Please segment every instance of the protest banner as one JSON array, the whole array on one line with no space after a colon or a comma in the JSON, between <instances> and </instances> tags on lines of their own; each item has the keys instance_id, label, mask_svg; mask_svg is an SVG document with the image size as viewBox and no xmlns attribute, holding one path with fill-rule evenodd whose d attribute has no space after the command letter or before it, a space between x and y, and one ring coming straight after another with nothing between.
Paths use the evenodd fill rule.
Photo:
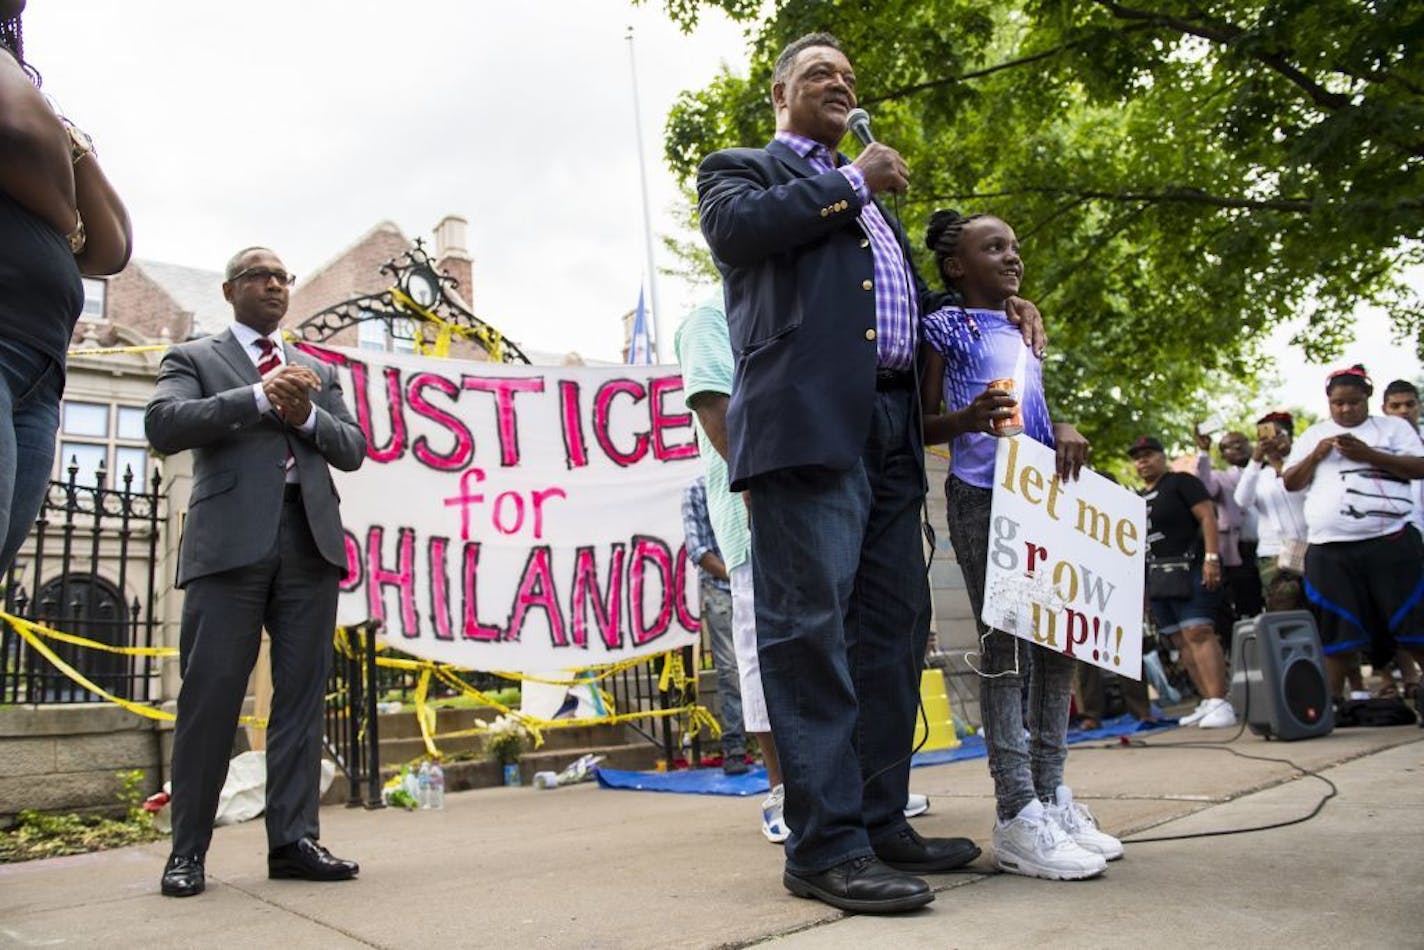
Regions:
<instances>
[{"instance_id":1,"label":"protest banner","mask_svg":"<svg viewBox=\"0 0 1424 950\"><path fill-rule=\"evenodd\" d=\"M694 433L676 366L543 367L459 361L301 344L301 350L336 369L346 400L369 442L367 462L354 473L333 472L342 505L348 563L338 609L339 623L381 619L387 643L413 655L478 670L551 671L611 663L694 644L698 628L696 571L683 553L680 491L698 473Z\"/></svg>"},{"instance_id":2,"label":"protest banner","mask_svg":"<svg viewBox=\"0 0 1424 950\"><path fill-rule=\"evenodd\" d=\"M990 529L990 547L982 620L990 626L1074 658L1135 679L1141 679L1141 661L1146 523L1145 501L1136 494L1085 468L1077 481L1061 482L1055 474L1055 452L1033 439L1022 435L1001 439L997 447Z\"/></svg>"}]
</instances>

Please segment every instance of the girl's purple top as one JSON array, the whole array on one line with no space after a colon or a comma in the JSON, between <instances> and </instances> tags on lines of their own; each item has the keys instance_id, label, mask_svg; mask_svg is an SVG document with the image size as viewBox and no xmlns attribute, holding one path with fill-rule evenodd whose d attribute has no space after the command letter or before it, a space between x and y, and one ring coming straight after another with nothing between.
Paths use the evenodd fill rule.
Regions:
<instances>
[{"instance_id":1,"label":"girl's purple top","mask_svg":"<svg viewBox=\"0 0 1424 950\"><path fill-rule=\"evenodd\" d=\"M963 409L988 387L990 381L1013 376L1022 413L1025 434L1053 449L1052 427L1042 387L1042 362L1024 342L1019 328L1009 322L1003 310L966 309L951 305L925 316L922 324L925 341L943 357L945 368L943 385L945 402L949 412ZM998 438L977 431L957 436L952 443L952 473L967 483L984 489L992 486Z\"/></svg>"}]
</instances>

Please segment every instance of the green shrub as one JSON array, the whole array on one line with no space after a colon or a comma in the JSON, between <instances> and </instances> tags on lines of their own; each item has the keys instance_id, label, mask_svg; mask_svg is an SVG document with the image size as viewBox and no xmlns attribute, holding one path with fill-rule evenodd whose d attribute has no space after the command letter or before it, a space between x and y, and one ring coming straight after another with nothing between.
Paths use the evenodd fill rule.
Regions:
<instances>
[{"instance_id":1,"label":"green shrub","mask_svg":"<svg viewBox=\"0 0 1424 950\"><path fill-rule=\"evenodd\" d=\"M28 809L19 813L15 827L0 834L0 862L13 862L91 852L157 840L165 836L153 828L149 814L142 808L144 774L142 770L129 770L115 773L121 784L115 800L125 808L125 817L121 819L70 814L48 814Z\"/></svg>"}]
</instances>

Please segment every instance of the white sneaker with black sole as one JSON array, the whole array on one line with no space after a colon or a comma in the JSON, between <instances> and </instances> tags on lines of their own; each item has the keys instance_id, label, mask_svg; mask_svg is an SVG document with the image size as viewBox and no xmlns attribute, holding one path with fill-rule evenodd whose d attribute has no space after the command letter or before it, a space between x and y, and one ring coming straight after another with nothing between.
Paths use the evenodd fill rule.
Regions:
<instances>
[{"instance_id":1,"label":"white sneaker with black sole","mask_svg":"<svg viewBox=\"0 0 1424 950\"><path fill-rule=\"evenodd\" d=\"M1035 798L1010 821L998 823L993 832L993 845L996 865L1003 871L1033 877L1057 880L1079 880L1097 876L1106 869L1107 861L1102 855L1086 850L1079 845L1048 815L1043 804Z\"/></svg>"},{"instance_id":2,"label":"white sneaker with black sole","mask_svg":"<svg viewBox=\"0 0 1424 950\"><path fill-rule=\"evenodd\" d=\"M1107 861L1117 860L1123 856L1124 851L1122 843L1116 838L1101 831L1095 819L1087 808L1074 800L1071 788L1060 784L1056 790L1054 802L1046 806L1047 814L1084 850L1099 854Z\"/></svg>"},{"instance_id":3,"label":"white sneaker with black sole","mask_svg":"<svg viewBox=\"0 0 1424 950\"><path fill-rule=\"evenodd\" d=\"M777 784L763 801L761 806L762 818L761 831L768 841L774 844L782 844L789 838L789 830L784 818L784 785Z\"/></svg>"}]
</instances>

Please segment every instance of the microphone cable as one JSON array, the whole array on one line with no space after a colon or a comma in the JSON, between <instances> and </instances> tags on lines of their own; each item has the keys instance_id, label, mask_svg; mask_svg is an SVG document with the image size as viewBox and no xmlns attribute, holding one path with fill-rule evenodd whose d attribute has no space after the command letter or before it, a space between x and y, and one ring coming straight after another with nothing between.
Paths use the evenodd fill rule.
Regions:
<instances>
[{"instance_id":1,"label":"microphone cable","mask_svg":"<svg viewBox=\"0 0 1424 950\"><path fill-rule=\"evenodd\" d=\"M906 275L916 318L914 338L915 345L910 356L910 369L912 384L910 420L912 427L917 420L922 430L911 435L920 455L919 470L923 489L920 503L921 531L928 549L925 559L926 602L924 608L931 615L933 597L930 580L936 549L937 538L929 516L928 499L929 486L927 466L923 459L924 447L922 431L923 413L918 353L920 304L914 270L909 251L909 241L901 216L899 194L891 191L892 233L898 230L898 236L903 239L902 252L905 256ZM926 654L916 655L915 644L916 626L909 629L911 677L916 696L916 727L923 730L920 740L904 755L871 773L863 779L863 788L879 777L913 759L929 741L930 725L920 682L926 669L936 669L948 685L944 672L926 664ZM924 622L928 630L931 626L927 615ZM862 147L871 143L863 140Z\"/></svg>"},{"instance_id":2,"label":"microphone cable","mask_svg":"<svg viewBox=\"0 0 1424 950\"><path fill-rule=\"evenodd\" d=\"M1289 766L1301 777L1315 778L1329 788L1306 815L1266 824L1179 834L1122 838L1122 844L1140 844L1187 840L1252 833L1278 829L1304 823L1318 816L1330 800L1338 796L1339 789L1332 780L1316 771L1305 767L1289 759L1250 754L1231 747L1242 737L1249 723L1251 693L1247 652L1243 649L1241 653L1245 690L1245 702L1237 730L1229 739L1204 742L1150 742L1129 739L1124 736L1119 744L1108 748L1157 749L1199 749L1227 752L1239 758ZM1254 632L1239 634L1251 642L1258 642L1258 635Z\"/></svg>"}]
</instances>

